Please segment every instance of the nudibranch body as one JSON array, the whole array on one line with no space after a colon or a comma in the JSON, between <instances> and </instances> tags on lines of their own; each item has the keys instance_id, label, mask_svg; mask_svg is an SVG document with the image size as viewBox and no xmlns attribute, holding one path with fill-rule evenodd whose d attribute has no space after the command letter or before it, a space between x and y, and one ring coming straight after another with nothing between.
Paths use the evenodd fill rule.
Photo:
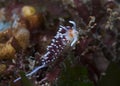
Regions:
<instances>
[{"instance_id":1,"label":"nudibranch body","mask_svg":"<svg viewBox=\"0 0 120 86\"><path fill-rule=\"evenodd\" d=\"M71 21L68 22L74 25L72 26L74 27L66 26L62 26L61 24L57 33L52 40L50 45L47 47L47 51L41 58L41 62L42 64L36 68L31 72L26 75L26 76L30 76L37 72L39 70L47 66L49 66L49 63L52 63L64 49L65 47L69 45L72 46L77 42L78 38L78 31L76 30L76 26L75 22ZM20 77L15 80L13 81L15 82L21 79L21 77Z\"/></svg>"},{"instance_id":2,"label":"nudibranch body","mask_svg":"<svg viewBox=\"0 0 120 86\"><path fill-rule=\"evenodd\" d=\"M47 47L47 51L45 55L42 56L42 62L43 64L47 64L54 61L63 50L64 48L65 47L69 45L72 46L75 44L78 39L78 31L76 29L76 24L72 21L68 21L73 24L73 27L67 26L66 27L61 25L60 25L59 29L57 33L52 40L50 45Z\"/></svg>"}]
</instances>

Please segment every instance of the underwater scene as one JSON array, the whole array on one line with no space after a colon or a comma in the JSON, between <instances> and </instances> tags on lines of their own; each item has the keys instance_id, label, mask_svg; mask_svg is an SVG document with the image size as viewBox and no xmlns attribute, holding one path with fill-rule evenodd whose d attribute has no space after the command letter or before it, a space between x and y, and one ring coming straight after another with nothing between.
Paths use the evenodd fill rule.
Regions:
<instances>
[{"instance_id":1,"label":"underwater scene","mask_svg":"<svg viewBox=\"0 0 120 86\"><path fill-rule=\"evenodd\" d=\"M0 86L120 86L120 0L0 0Z\"/></svg>"}]
</instances>

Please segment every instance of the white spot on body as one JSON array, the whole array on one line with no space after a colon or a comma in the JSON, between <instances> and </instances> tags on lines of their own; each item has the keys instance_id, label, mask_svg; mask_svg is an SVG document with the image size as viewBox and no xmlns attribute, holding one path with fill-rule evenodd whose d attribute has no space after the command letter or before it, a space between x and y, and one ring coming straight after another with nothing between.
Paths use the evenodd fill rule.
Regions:
<instances>
[{"instance_id":1,"label":"white spot on body","mask_svg":"<svg viewBox=\"0 0 120 86\"><path fill-rule=\"evenodd\" d=\"M54 52L55 52L53 48L52 50Z\"/></svg>"},{"instance_id":2,"label":"white spot on body","mask_svg":"<svg viewBox=\"0 0 120 86\"><path fill-rule=\"evenodd\" d=\"M58 53L55 53L56 56Z\"/></svg>"},{"instance_id":3,"label":"white spot on body","mask_svg":"<svg viewBox=\"0 0 120 86\"><path fill-rule=\"evenodd\" d=\"M51 43L52 47L54 44L55 43Z\"/></svg>"},{"instance_id":4,"label":"white spot on body","mask_svg":"<svg viewBox=\"0 0 120 86\"><path fill-rule=\"evenodd\" d=\"M56 44L58 42L56 39Z\"/></svg>"},{"instance_id":5,"label":"white spot on body","mask_svg":"<svg viewBox=\"0 0 120 86\"><path fill-rule=\"evenodd\" d=\"M59 52L58 48L57 51L58 52Z\"/></svg>"},{"instance_id":6,"label":"white spot on body","mask_svg":"<svg viewBox=\"0 0 120 86\"><path fill-rule=\"evenodd\" d=\"M43 57L44 60L45 58L45 60L49 58L49 57L46 56L49 54L50 54L49 50Z\"/></svg>"},{"instance_id":7,"label":"white spot on body","mask_svg":"<svg viewBox=\"0 0 120 86\"><path fill-rule=\"evenodd\" d=\"M50 50L48 49L52 47L52 46L48 46L47 49L48 50Z\"/></svg>"},{"instance_id":8,"label":"white spot on body","mask_svg":"<svg viewBox=\"0 0 120 86\"><path fill-rule=\"evenodd\" d=\"M58 50L58 46L54 46L57 48Z\"/></svg>"},{"instance_id":9,"label":"white spot on body","mask_svg":"<svg viewBox=\"0 0 120 86\"><path fill-rule=\"evenodd\" d=\"M52 39L52 42L55 42L55 39Z\"/></svg>"},{"instance_id":10,"label":"white spot on body","mask_svg":"<svg viewBox=\"0 0 120 86\"><path fill-rule=\"evenodd\" d=\"M66 27L65 27L61 25L60 24L61 31L62 29L67 30Z\"/></svg>"},{"instance_id":11,"label":"white spot on body","mask_svg":"<svg viewBox=\"0 0 120 86\"><path fill-rule=\"evenodd\" d=\"M59 38L59 35L56 35L55 37L56 39Z\"/></svg>"}]
</instances>

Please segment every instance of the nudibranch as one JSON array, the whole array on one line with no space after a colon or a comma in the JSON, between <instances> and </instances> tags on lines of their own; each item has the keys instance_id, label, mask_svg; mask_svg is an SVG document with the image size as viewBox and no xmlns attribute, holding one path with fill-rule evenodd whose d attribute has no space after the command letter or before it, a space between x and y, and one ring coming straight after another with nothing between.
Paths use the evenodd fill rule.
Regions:
<instances>
[{"instance_id":1,"label":"nudibranch","mask_svg":"<svg viewBox=\"0 0 120 86\"><path fill-rule=\"evenodd\" d=\"M68 26L65 27L65 26L60 25L59 30L58 29L57 33L52 40L50 45L47 47L47 51L45 55L42 56L42 63L45 64L49 63L54 61L63 50L65 47L69 45L72 46L75 44L78 39L78 31L76 30L76 26L75 22L71 21L68 22L74 25L72 27Z\"/></svg>"},{"instance_id":2,"label":"nudibranch","mask_svg":"<svg viewBox=\"0 0 120 86\"><path fill-rule=\"evenodd\" d=\"M56 58L57 60L57 57L61 54L59 53L63 53L62 52L66 46L70 45L71 47L77 42L78 38L78 31L76 29L76 25L74 21L70 21L68 22L74 25L72 27L68 26L64 26L60 25L59 27L59 31L58 29L57 33L52 40L50 45L47 47L47 49L46 53L41 57L40 64L41 62L40 66L39 66L33 70L33 71L26 75L26 76L30 76L32 75L42 68L47 67L45 66L49 66L50 62L51 64ZM17 78L17 79L13 81L15 82L21 79L22 78Z\"/></svg>"}]
</instances>

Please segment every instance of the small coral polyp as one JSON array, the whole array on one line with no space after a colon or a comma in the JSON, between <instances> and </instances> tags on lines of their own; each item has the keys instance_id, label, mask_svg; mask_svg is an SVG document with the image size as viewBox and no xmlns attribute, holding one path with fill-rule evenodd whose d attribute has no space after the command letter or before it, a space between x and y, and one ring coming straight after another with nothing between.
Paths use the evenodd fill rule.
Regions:
<instances>
[{"instance_id":1,"label":"small coral polyp","mask_svg":"<svg viewBox=\"0 0 120 86\"><path fill-rule=\"evenodd\" d=\"M34 15L36 12L35 8L32 6L23 6L22 9L22 14L24 17L28 17Z\"/></svg>"},{"instance_id":2,"label":"small coral polyp","mask_svg":"<svg viewBox=\"0 0 120 86\"><path fill-rule=\"evenodd\" d=\"M16 51L12 45L8 43L4 44L0 44L0 59L13 59Z\"/></svg>"}]
</instances>

